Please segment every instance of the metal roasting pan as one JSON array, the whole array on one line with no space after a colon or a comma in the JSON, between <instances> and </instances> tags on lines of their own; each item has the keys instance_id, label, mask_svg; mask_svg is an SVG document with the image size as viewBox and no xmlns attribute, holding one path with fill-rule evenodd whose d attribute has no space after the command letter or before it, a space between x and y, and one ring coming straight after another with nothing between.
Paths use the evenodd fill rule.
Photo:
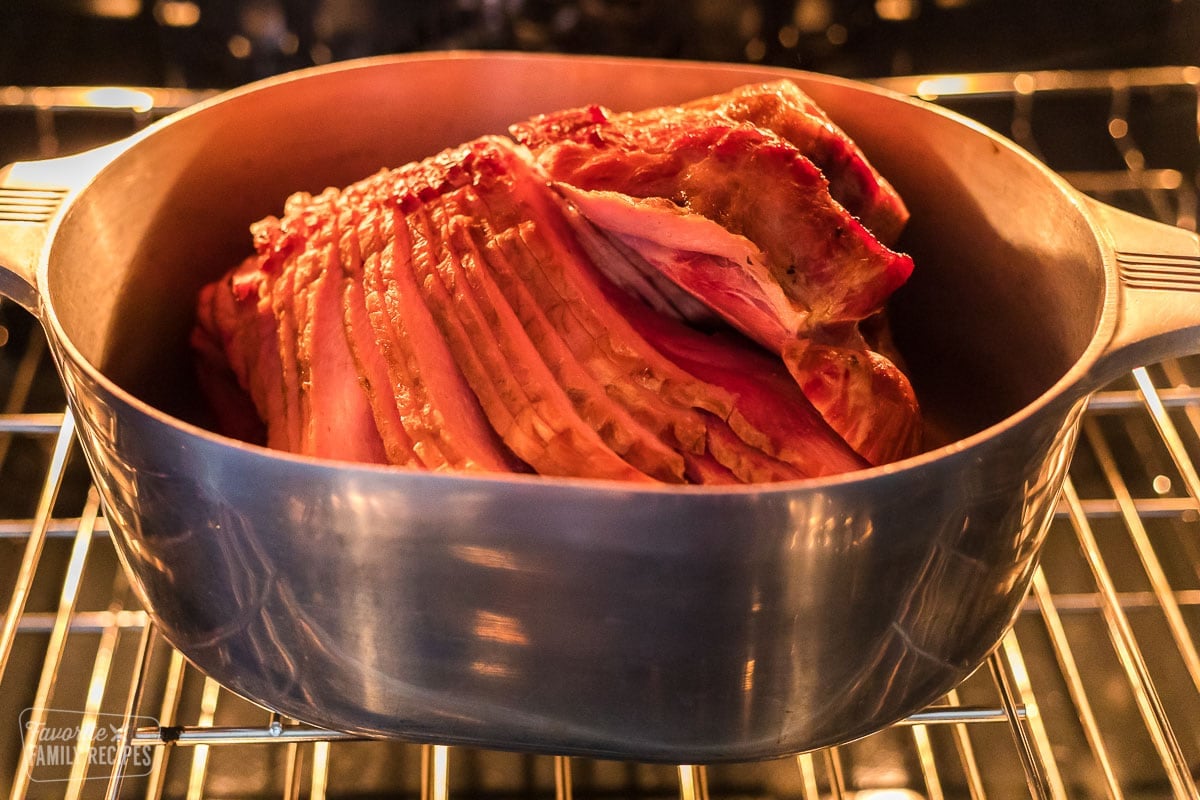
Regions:
<instances>
[{"instance_id":1,"label":"metal roasting pan","mask_svg":"<svg viewBox=\"0 0 1200 800\"><path fill-rule=\"evenodd\" d=\"M204 101L112 146L59 160L13 164L0 173L0 290L37 314L47 334L119 553L139 597L166 638L206 673L238 693L311 724L361 734L542 752L692 763L768 758L863 736L920 709L968 675L997 644L1024 598L1062 484L1088 393L1133 366L1200 349L1200 239L1087 200L1013 144L964 118L876 87L794 71L728 65L549 55L427 53L342 63L274 78ZM249 251L248 223L279 210L289 192L341 185L537 113L592 102L628 109L690 99L752 81L790 76L856 139L907 200L914 216L900 247L913 254L918 270L891 303L893 326L930 424L928 452L903 462L831 479L742 488L646 488L599 481L430 474L296 457L233 441L203 430L186 344L196 291Z\"/></svg>"}]
</instances>

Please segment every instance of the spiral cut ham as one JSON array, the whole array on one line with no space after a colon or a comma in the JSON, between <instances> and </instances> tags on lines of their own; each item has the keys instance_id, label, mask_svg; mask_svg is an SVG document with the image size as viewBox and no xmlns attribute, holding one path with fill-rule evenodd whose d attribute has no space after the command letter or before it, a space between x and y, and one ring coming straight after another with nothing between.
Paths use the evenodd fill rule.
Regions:
<instances>
[{"instance_id":1,"label":"spiral cut ham","mask_svg":"<svg viewBox=\"0 0 1200 800\"><path fill-rule=\"evenodd\" d=\"M489 135L346 187L290 197L282 213L252 226L255 253L200 292L193 341L201 381L224 432L296 454L430 470L509 472L654 483L759 483L838 474L912 455L920 442L920 414L912 390L896 364L869 346L859 323L877 328L887 299L912 271L911 259L890 249L908 217L903 202L844 135L792 83L749 86L678 107L619 114L596 106L547 114L512 126L512 139Z\"/></svg>"}]
</instances>

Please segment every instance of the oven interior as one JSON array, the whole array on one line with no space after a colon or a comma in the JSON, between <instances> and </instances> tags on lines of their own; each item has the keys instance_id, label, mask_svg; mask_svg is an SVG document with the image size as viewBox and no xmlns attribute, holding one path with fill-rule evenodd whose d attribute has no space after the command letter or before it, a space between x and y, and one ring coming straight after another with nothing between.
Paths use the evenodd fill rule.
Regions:
<instances>
[{"instance_id":1,"label":"oven interior","mask_svg":"<svg viewBox=\"0 0 1200 800\"><path fill-rule=\"evenodd\" d=\"M322 798L326 797L497 798L834 798L1195 797L1200 761L1200 494L1200 358L1179 359L1137 370L1094 396L1039 572L1015 626L983 668L939 702L902 723L858 742L769 762L712 766L639 764L356 739L311 728L244 701L199 673L158 636L131 592L107 537L103 514L86 472L40 328L26 313L7 300L0 305L0 599L0 782L16 797ZM1155 67L1139 69L968 74L888 79L888 86L950 106L1012 137L1088 194L1137 213L1195 230L1200 172L1200 68ZM83 89L43 87L6 90L0 97L1 161L65 153L115 139L199 98L202 92L144 89L101 105ZM23 724L36 717L73 733L62 743L29 740ZM111 763L103 744L119 733L133 744Z\"/></svg>"}]
</instances>

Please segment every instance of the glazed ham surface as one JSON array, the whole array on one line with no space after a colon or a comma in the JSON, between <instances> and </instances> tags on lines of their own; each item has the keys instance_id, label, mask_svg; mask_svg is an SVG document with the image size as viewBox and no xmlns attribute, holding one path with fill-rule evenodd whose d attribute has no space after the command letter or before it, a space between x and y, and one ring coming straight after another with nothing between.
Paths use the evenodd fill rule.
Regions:
<instances>
[{"instance_id":1,"label":"glazed ham surface","mask_svg":"<svg viewBox=\"0 0 1200 800\"><path fill-rule=\"evenodd\" d=\"M224 432L293 453L430 470L520 472L653 483L758 483L836 474L912 455L920 442L920 415L910 385L895 364L869 346L859 323L878 329L886 300L912 271L911 259L890 249L908 217L902 202L848 138L792 83L753 85L677 107L618 114L596 106L543 115L511 127L512 139L490 135L340 189L290 197L282 213L252 226L255 253L201 292L193 338L201 381Z\"/></svg>"}]
</instances>

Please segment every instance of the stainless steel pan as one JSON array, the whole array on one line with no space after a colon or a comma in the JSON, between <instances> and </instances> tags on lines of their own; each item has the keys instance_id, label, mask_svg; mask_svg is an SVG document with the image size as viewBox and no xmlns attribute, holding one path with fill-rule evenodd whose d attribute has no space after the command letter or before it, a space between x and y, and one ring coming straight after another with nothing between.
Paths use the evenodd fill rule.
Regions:
<instances>
[{"instance_id":1,"label":"stainless steel pan","mask_svg":"<svg viewBox=\"0 0 1200 800\"><path fill-rule=\"evenodd\" d=\"M15 164L1 174L11 220L0 223L0 286L39 316L49 338L120 553L139 595L167 638L207 673L243 695L311 723L356 732L508 748L694 763L775 756L858 737L920 709L972 671L1001 638L1025 592L1066 471L1086 394L1132 366L1200 348L1200 244L1195 236L1093 204L1003 138L943 111L860 84L795 72L720 65L504 54L426 54L348 63L277 78L220 96L108 149L52 162ZM594 101L622 109L681 100L780 75L792 77L853 135L907 199L914 217L902 246L915 256L918 271L893 302L893 325L934 431L929 452L901 463L838 478L746 489L649 489L599 482L422 474L288 456L223 438L200 428L186 345L196 290L248 252L248 223L278 210L289 192L342 184L542 111Z\"/></svg>"}]
</instances>

